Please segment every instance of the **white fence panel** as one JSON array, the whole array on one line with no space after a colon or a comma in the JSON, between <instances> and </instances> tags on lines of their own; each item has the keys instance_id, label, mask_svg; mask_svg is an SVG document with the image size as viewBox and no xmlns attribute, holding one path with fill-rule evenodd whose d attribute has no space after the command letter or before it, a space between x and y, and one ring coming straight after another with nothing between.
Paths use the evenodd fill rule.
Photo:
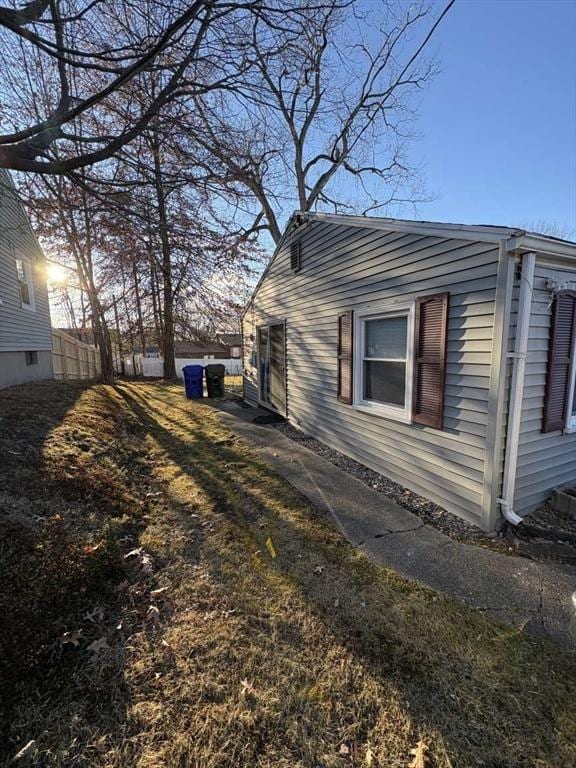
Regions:
<instances>
[{"instance_id":1,"label":"white fence panel","mask_svg":"<svg viewBox=\"0 0 576 768\"><path fill-rule=\"evenodd\" d=\"M200 365L205 366L211 364L223 364L228 375L241 375L241 359L214 359L210 358L194 359L188 359L178 358L175 360L177 377L183 378L182 370L185 365ZM143 377L159 377L163 376L163 360L160 358L144 358L141 360L142 370Z\"/></svg>"},{"instance_id":2,"label":"white fence panel","mask_svg":"<svg viewBox=\"0 0 576 768\"><path fill-rule=\"evenodd\" d=\"M163 360L160 358L142 358L141 363L142 375L145 377L153 377L155 378L163 376Z\"/></svg>"},{"instance_id":3,"label":"white fence panel","mask_svg":"<svg viewBox=\"0 0 576 768\"><path fill-rule=\"evenodd\" d=\"M181 359L179 358L175 360L176 364L176 371L179 378L183 378L182 368L187 365L200 365L205 366L211 364L223 364L225 367L227 375L237 375L241 374L241 359L213 359L209 358L197 359Z\"/></svg>"}]
</instances>

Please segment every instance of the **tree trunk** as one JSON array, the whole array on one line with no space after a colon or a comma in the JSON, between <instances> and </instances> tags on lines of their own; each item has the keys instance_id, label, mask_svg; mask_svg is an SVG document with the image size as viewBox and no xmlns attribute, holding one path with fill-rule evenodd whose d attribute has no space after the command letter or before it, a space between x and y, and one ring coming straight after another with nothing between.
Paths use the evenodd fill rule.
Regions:
<instances>
[{"instance_id":1,"label":"tree trunk","mask_svg":"<svg viewBox=\"0 0 576 768\"><path fill-rule=\"evenodd\" d=\"M99 351L101 366L101 380L105 383L113 383L115 377L112 348L110 335L107 323L103 315L99 317L96 313L93 317L93 326L95 338Z\"/></svg>"},{"instance_id":2,"label":"tree trunk","mask_svg":"<svg viewBox=\"0 0 576 768\"><path fill-rule=\"evenodd\" d=\"M137 315L137 321L140 338L141 352L143 359L146 355L146 338L143 319L140 292L138 272L135 261L133 264L133 274L135 291L135 295Z\"/></svg>"},{"instance_id":3,"label":"tree trunk","mask_svg":"<svg viewBox=\"0 0 576 768\"><path fill-rule=\"evenodd\" d=\"M172 281L172 271L171 248L168 229L166 206L158 139L156 133L151 131L151 142L154 161L154 174L155 186L158 208L159 231L162 253L161 269L163 284L163 323L162 346L164 361L164 380L176 380L176 373L174 351L174 301Z\"/></svg>"}]
</instances>

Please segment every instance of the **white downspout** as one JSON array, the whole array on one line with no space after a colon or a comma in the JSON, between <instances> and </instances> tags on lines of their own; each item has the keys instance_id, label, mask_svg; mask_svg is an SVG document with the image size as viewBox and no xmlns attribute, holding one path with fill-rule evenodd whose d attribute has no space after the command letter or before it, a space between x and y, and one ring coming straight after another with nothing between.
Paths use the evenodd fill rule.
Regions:
<instances>
[{"instance_id":1,"label":"white downspout","mask_svg":"<svg viewBox=\"0 0 576 768\"><path fill-rule=\"evenodd\" d=\"M524 519L515 513L513 507L518 455L527 352L536 256L534 251L521 256L520 273L520 284L514 352L507 355L513 362L509 402L502 490L502 498L498 499L503 517L516 527Z\"/></svg>"}]
</instances>

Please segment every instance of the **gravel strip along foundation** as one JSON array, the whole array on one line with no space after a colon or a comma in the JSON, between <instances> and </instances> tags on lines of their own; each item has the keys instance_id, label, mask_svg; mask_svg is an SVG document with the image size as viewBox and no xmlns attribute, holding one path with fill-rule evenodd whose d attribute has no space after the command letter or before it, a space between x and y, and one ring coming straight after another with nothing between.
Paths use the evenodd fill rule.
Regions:
<instances>
[{"instance_id":1,"label":"gravel strip along foundation","mask_svg":"<svg viewBox=\"0 0 576 768\"><path fill-rule=\"evenodd\" d=\"M287 422L273 424L284 435L326 459L338 467L421 518L426 523L436 527L446 534L458 539L475 543L489 543L501 549L510 549L507 545L493 534L487 534L479 528L461 519L439 506L345 455L303 432Z\"/></svg>"}]
</instances>

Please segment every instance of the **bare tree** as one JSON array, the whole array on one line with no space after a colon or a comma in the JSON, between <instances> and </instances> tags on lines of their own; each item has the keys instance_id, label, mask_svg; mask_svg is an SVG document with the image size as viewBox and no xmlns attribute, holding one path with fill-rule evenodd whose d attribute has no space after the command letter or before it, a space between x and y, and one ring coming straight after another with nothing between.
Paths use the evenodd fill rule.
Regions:
<instances>
[{"instance_id":1,"label":"bare tree","mask_svg":"<svg viewBox=\"0 0 576 768\"><path fill-rule=\"evenodd\" d=\"M90 309L90 322L100 354L102 380L110 383L114 377L112 347L107 318L108 307L104 295L104 284L98 271L99 244L103 228L102 216L95 203L82 189L61 177L41 177L29 180L28 191L29 198L34 200L34 221L37 231L51 242L53 248L57 247L60 260L65 258L73 264L83 295L87 296Z\"/></svg>"},{"instance_id":2,"label":"bare tree","mask_svg":"<svg viewBox=\"0 0 576 768\"><path fill-rule=\"evenodd\" d=\"M223 189L245 189L253 199L250 233L268 230L276 243L281 238L280 216L295 203L303 212L317 207L366 212L397 202L414 201L418 195L413 186L418 176L406 158L406 144L411 137L412 97L430 81L437 67L423 56L425 48L455 0L449 0L438 15L435 6L383 2L362 13L360 3L351 3L344 9L337 3L309 9L283 28L263 28L260 18L253 18L249 31L238 30L247 56L254 64L234 91L197 96L188 135L190 156L199 157L199 145Z\"/></svg>"},{"instance_id":3,"label":"bare tree","mask_svg":"<svg viewBox=\"0 0 576 768\"><path fill-rule=\"evenodd\" d=\"M211 92L231 88L252 64L235 38L236 31L255 17L265 27L274 28L284 19L300 17L300 8L310 2L332 4L334 0L151 0L30 0L19 8L0 5L0 65L6 80L0 93L0 100L9 105L0 137L0 167L46 174L60 174L101 162L113 156L149 126L153 118L173 99L200 98ZM49 93L48 102L32 121L26 109L23 115L17 107L36 86L34 74L21 72L29 58L40 58L44 89ZM154 72L159 88L144 101L131 102L130 89L136 79L145 72ZM120 96L124 102L124 120L118 123L103 120L100 111Z\"/></svg>"}]
</instances>

